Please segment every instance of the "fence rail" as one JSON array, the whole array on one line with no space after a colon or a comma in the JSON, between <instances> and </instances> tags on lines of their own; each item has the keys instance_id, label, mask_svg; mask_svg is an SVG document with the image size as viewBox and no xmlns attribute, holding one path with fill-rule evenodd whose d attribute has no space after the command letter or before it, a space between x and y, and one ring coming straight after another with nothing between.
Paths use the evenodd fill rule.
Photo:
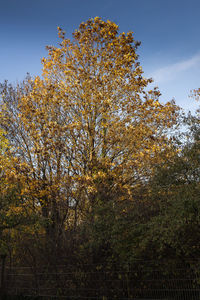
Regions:
<instances>
[{"instance_id":1,"label":"fence rail","mask_svg":"<svg viewBox=\"0 0 200 300\"><path fill-rule=\"evenodd\" d=\"M194 269L178 266L171 271L169 267L165 269L165 264L141 262L137 268L127 266L123 270L116 267L109 268L109 266L95 265L66 265L68 264L50 266L14 267L7 267L5 272L4 285L5 290L8 295L22 295L33 298L38 297L41 299L97 299L101 300L120 299L132 300L135 299L166 299L189 300L200 300L200 271L197 267L198 264L194 264Z\"/></svg>"}]
</instances>

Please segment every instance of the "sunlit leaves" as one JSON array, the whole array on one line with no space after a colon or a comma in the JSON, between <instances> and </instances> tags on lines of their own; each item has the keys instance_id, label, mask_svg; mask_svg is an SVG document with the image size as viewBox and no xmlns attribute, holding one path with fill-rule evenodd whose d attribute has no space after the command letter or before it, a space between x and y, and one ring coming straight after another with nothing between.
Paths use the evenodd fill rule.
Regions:
<instances>
[{"instance_id":1,"label":"sunlit leaves","mask_svg":"<svg viewBox=\"0 0 200 300\"><path fill-rule=\"evenodd\" d=\"M144 78L142 69L139 63L136 51L139 44L135 39L132 32L119 34L117 25L110 21L106 22L97 17L80 24L79 28L73 34L73 40L66 39L64 31L58 27L58 33L62 43L57 47L48 47L48 57L43 59L43 78L37 77L33 80L29 80L24 87L24 91L19 89L16 108L18 124L17 132L20 137L22 156L18 155L18 164L15 170L17 178L25 183L22 192L22 196L31 198L36 208L41 207L42 214L52 219L53 223L63 227L72 211L76 214L76 222L80 222L82 213L90 212L97 201L107 201L114 196L116 201L121 199L134 200L134 190L152 174L154 165L162 161L164 153L169 156L173 154L170 140L168 136L168 131L176 122L178 109L172 101L162 105L159 100L160 92L156 89L147 91L148 85L153 80ZM14 123L16 117L11 114Z\"/></svg>"}]
</instances>

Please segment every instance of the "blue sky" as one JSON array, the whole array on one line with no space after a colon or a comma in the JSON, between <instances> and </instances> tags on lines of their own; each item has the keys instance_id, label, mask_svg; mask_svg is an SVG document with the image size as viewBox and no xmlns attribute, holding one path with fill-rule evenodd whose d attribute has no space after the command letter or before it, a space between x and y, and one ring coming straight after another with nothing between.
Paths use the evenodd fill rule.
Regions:
<instances>
[{"instance_id":1,"label":"blue sky","mask_svg":"<svg viewBox=\"0 0 200 300\"><path fill-rule=\"evenodd\" d=\"M65 30L69 38L71 34L77 28L81 22L93 17L98 16L105 20L109 19L118 24L121 32L133 31L136 40L143 42L137 52L140 54L140 61L146 76L153 77L162 94L162 101L164 102L175 98L177 104L186 110L190 109L194 111L198 104L192 99L188 97L191 89L200 87L200 0L195 0L100 0L0 0L0 82L7 78L12 84L22 80L28 71L32 76L41 74L41 58L47 55L45 48L46 45L56 45L58 41L57 34L57 25Z\"/></svg>"}]
</instances>

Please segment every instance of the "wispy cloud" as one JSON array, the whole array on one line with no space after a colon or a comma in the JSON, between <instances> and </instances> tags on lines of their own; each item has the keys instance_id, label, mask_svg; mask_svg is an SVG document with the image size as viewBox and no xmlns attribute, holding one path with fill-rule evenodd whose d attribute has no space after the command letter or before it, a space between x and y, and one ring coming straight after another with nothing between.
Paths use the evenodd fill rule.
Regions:
<instances>
[{"instance_id":1,"label":"wispy cloud","mask_svg":"<svg viewBox=\"0 0 200 300\"><path fill-rule=\"evenodd\" d=\"M161 68L154 71L150 76L158 83L169 81L175 79L180 73L188 70L192 68L198 64L200 64L200 53L197 54L190 58Z\"/></svg>"}]
</instances>

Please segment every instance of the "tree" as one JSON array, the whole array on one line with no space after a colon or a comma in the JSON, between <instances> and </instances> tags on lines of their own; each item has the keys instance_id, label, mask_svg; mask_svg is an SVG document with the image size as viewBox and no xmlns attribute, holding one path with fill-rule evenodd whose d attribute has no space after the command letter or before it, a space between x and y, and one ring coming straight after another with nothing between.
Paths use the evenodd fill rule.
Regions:
<instances>
[{"instance_id":1,"label":"tree","mask_svg":"<svg viewBox=\"0 0 200 300\"><path fill-rule=\"evenodd\" d=\"M9 143L5 136L5 132L0 128L0 254L6 254L8 250L8 245L7 240L9 231L18 226L22 223L23 216L22 208L18 199L19 193L17 193L17 183L12 180L8 180L6 174L11 171L11 162L10 158L8 154L9 147Z\"/></svg>"},{"instance_id":2,"label":"tree","mask_svg":"<svg viewBox=\"0 0 200 300\"><path fill-rule=\"evenodd\" d=\"M15 169L15 174L20 181L25 183L22 195L32 200L36 209L40 208L42 216L49 221L46 231L52 236L56 237L63 232L66 224L76 226L87 216L86 220L95 220L94 207L108 201L133 201L135 192L141 184L148 180L153 171L153 166L163 160L164 154L169 156L173 153L168 132L177 122L178 109L173 101L162 105L159 101L160 92L156 89L147 91L148 85L152 80L143 77L143 72L138 60L137 49L139 43L135 41L131 32L119 34L117 25L109 21L105 22L97 17L79 25L79 29L74 32L72 41L66 38L64 31L58 28L58 32L61 39L60 47L48 47L48 57L43 59L43 78L37 77L33 80L29 79L22 88L18 87L14 97L9 97L9 87L4 84L2 90L4 101L10 109L6 111L9 118L3 125L8 129L14 127L14 143L18 145L19 149L15 149L15 158L17 162Z\"/></svg>"},{"instance_id":3,"label":"tree","mask_svg":"<svg viewBox=\"0 0 200 300\"><path fill-rule=\"evenodd\" d=\"M9 252L10 264L11 264L12 255L16 250L16 239L20 231L21 239L23 234L31 231L33 233L35 227L39 228L39 222L38 217L33 210L32 207L25 197L23 197L22 190L23 190L22 183L16 175L15 170L16 166L16 157L12 157L12 147L9 141L8 137L7 132L0 128L0 254L5 255ZM1 123L4 124L5 120L5 116L1 112L0 117ZM10 134L12 131L10 127Z\"/></svg>"},{"instance_id":4,"label":"tree","mask_svg":"<svg viewBox=\"0 0 200 300\"><path fill-rule=\"evenodd\" d=\"M153 250L155 256L164 257L170 259L175 259L183 262L189 260L194 270L198 267L192 264L197 260L200 246L199 241L200 207L199 194L200 158L200 134L198 110L196 116L188 115L184 121L184 125L189 125L189 130L184 133L184 138L180 142L181 148L173 160L166 162L166 164L158 167L150 181L151 189L152 210L153 214L146 224L146 229L143 238L143 245L146 250L150 249Z\"/></svg>"}]
</instances>

